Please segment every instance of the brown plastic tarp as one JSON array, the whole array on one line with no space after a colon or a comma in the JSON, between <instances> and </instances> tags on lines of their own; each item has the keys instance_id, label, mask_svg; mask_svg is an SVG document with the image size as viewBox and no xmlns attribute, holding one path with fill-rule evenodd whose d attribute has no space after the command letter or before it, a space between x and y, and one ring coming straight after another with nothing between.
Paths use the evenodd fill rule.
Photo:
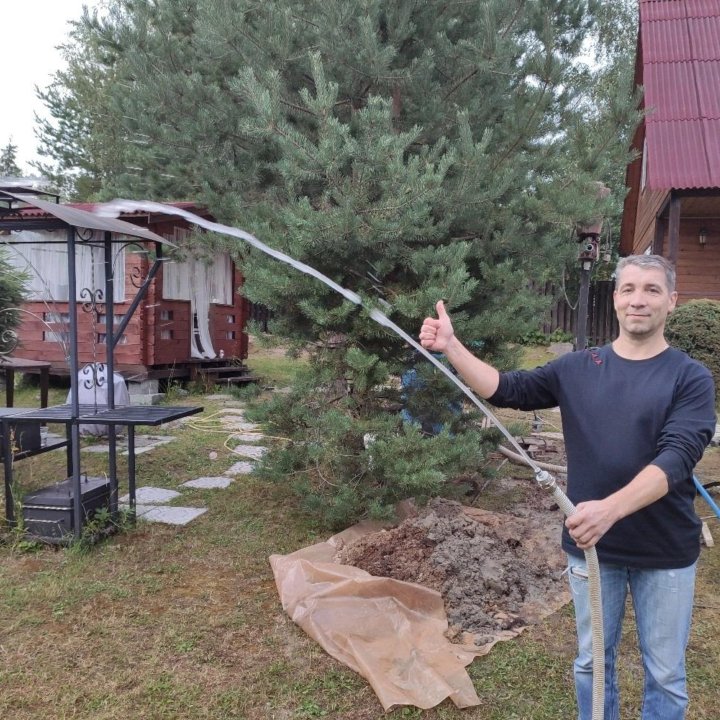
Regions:
<instances>
[{"instance_id":1,"label":"brown plastic tarp","mask_svg":"<svg viewBox=\"0 0 720 720\"><path fill-rule=\"evenodd\" d=\"M361 524L320 543L285 556L273 555L270 559L283 608L294 622L321 645L329 654L367 679L386 711L396 705L412 705L427 710L449 698L460 708L479 704L479 699L465 668L477 654L451 643L444 634L448 626L442 599L439 593L419 585L371 575L358 568L333 562L338 546L372 529Z\"/></svg>"}]
</instances>

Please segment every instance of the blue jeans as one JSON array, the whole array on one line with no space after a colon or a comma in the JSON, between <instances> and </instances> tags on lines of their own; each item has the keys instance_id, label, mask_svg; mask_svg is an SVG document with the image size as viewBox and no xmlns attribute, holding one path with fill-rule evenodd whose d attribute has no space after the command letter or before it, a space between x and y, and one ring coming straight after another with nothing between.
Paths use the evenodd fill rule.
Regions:
<instances>
[{"instance_id":1,"label":"blue jeans","mask_svg":"<svg viewBox=\"0 0 720 720\"><path fill-rule=\"evenodd\" d=\"M645 720L683 720L689 699L686 690L685 653L689 637L693 600L696 565L672 570L639 569L602 563L600 567L605 649L605 701L604 720L619 720L619 699L616 666L617 649L620 639L628 588L632 598L644 671L644 688L641 718ZM578 655L573 665L580 720L592 720L592 639L586 563L584 559L568 555L569 564L568 575L575 608L578 642Z\"/></svg>"}]
</instances>

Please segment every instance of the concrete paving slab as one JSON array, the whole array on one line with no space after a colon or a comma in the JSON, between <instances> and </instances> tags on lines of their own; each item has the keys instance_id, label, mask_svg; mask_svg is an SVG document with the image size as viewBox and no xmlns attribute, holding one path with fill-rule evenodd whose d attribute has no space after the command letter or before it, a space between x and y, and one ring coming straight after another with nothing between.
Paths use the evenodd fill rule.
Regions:
<instances>
[{"instance_id":1,"label":"concrete paving slab","mask_svg":"<svg viewBox=\"0 0 720 720\"><path fill-rule=\"evenodd\" d=\"M226 488L233 482L232 478L225 476L216 476L212 477L202 477L192 480L190 480L180 484L180 487L198 488L203 489Z\"/></svg>"},{"instance_id":2,"label":"concrete paving slab","mask_svg":"<svg viewBox=\"0 0 720 720\"><path fill-rule=\"evenodd\" d=\"M135 509L135 513L138 518L145 514L157 506L140 504L136 504ZM130 508L129 503L120 501L119 504L119 508L122 510L129 510Z\"/></svg>"},{"instance_id":3,"label":"concrete paving slab","mask_svg":"<svg viewBox=\"0 0 720 720\"><path fill-rule=\"evenodd\" d=\"M237 445L232 448L233 453L244 457L248 457L254 459L261 459L267 452L267 448L259 445Z\"/></svg>"},{"instance_id":4,"label":"concrete paving slab","mask_svg":"<svg viewBox=\"0 0 720 720\"><path fill-rule=\"evenodd\" d=\"M135 448L153 446L160 444L164 444L176 440L177 438L173 436L163 435L157 436L144 434L135 436Z\"/></svg>"},{"instance_id":5,"label":"concrete paving slab","mask_svg":"<svg viewBox=\"0 0 720 720\"><path fill-rule=\"evenodd\" d=\"M135 439L135 454L139 455L176 440L177 438L173 436L161 436L137 435ZM82 448L82 452L99 453L109 453L109 444L105 443L99 443L86 446ZM117 450L120 455L128 456L128 446L126 437L118 438L117 445Z\"/></svg>"},{"instance_id":6,"label":"concrete paving slab","mask_svg":"<svg viewBox=\"0 0 720 720\"><path fill-rule=\"evenodd\" d=\"M230 431L245 432L261 431L262 429L260 425L253 423L231 419L221 420L222 427Z\"/></svg>"},{"instance_id":7,"label":"concrete paving slab","mask_svg":"<svg viewBox=\"0 0 720 720\"><path fill-rule=\"evenodd\" d=\"M176 491L164 488L160 488L149 486L144 486L136 489L136 502L139 504L145 504L166 503L178 497L182 494ZM129 502L129 493L119 498L119 502L125 503Z\"/></svg>"},{"instance_id":8,"label":"concrete paving slab","mask_svg":"<svg viewBox=\"0 0 720 720\"><path fill-rule=\"evenodd\" d=\"M177 440L177 438L172 436L164 436L159 438L155 438L154 441L143 444L138 442L136 437L135 451L135 455L144 454L142 453L148 452L156 448ZM119 454L127 456L129 453L127 449Z\"/></svg>"},{"instance_id":9,"label":"concrete paving slab","mask_svg":"<svg viewBox=\"0 0 720 720\"><path fill-rule=\"evenodd\" d=\"M263 434L258 432L259 433L233 433L232 437L242 442L259 442L266 438Z\"/></svg>"},{"instance_id":10,"label":"concrete paving slab","mask_svg":"<svg viewBox=\"0 0 720 720\"><path fill-rule=\"evenodd\" d=\"M81 451L87 453L109 453L109 445L105 444L95 444L87 446L81 448Z\"/></svg>"},{"instance_id":11,"label":"concrete paving slab","mask_svg":"<svg viewBox=\"0 0 720 720\"><path fill-rule=\"evenodd\" d=\"M224 475L229 476L233 476L245 474L251 474L255 469L255 464L251 462L246 461L242 461L236 463L229 468L224 473Z\"/></svg>"},{"instance_id":12,"label":"concrete paving slab","mask_svg":"<svg viewBox=\"0 0 720 720\"><path fill-rule=\"evenodd\" d=\"M207 512L207 508L185 507L173 507L149 505L136 505L136 518L151 522L157 522L175 525L183 525L187 524L194 519Z\"/></svg>"}]
</instances>

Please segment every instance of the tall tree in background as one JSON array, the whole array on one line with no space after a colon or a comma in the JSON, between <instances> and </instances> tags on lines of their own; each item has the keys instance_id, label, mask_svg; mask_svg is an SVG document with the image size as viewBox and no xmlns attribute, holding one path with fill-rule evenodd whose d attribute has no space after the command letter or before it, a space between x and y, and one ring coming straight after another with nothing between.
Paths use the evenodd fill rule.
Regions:
<instances>
[{"instance_id":1,"label":"tall tree in background","mask_svg":"<svg viewBox=\"0 0 720 720\"><path fill-rule=\"evenodd\" d=\"M4 148L0 149L0 176L5 177L19 177L22 175L22 171L17 162L17 146L10 140Z\"/></svg>"},{"instance_id":2,"label":"tall tree in background","mask_svg":"<svg viewBox=\"0 0 720 720\"><path fill-rule=\"evenodd\" d=\"M20 317L19 308L25 296L28 277L19 272L7 261L6 249L0 242L0 362L2 362L2 354L10 353L16 348L18 341L15 330L20 323Z\"/></svg>"},{"instance_id":3,"label":"tall tree in background","mask_svg":"<svg viewBox=\"0 0 720 720\"><path fill-rule=\"evenodd\" d=\"M17 344L17 337L14 331L19 324L19 307L24 297L26 277L18 272L6 260L6 250L2 245L2 237L0 237L0 354L11 352ZM17 164L17 146L10 140L5 147L0 150L0 177L19 177L23 174L21 169Z\"/></svg>"},{"instance_id":4,"label":"tall tree in background","mask_svg":"<svg viewBox=\"0 0 720 720\"><path fill-rule=\"evenodd\" d=\"M597 11L607 23L610 4L581 0L490 0L474 3L396 1L280 0L260 4L243 0L112 0L104 18L85 16L67 49L69 68L44 95L56 122L44 125L45 153L96 197L122 196L202 200L220 220L238 225L358 293L412 333L440 296L446 299L460 334L497 362L507 362L507 344L536 326L544 304L528 285L559 276L576 251L569 239L574 222L598 213L592 183L607 178L627 161L621 131L632 116L632 100L612 86L599 98L592 72L578 60L588 41L603 42ZM307 498L339 525L362 513L383 514L397 498L413 495L421 499L441 491L451 477L471 477L482 464L482 442L470 414L458 414L454 389L363 312L315 280L243 247L233 247L245 275L244 294L274 310L276 331L302 345L313 343L311 369L291 394L276 399L265 412L293 442L265 463L279 475L294 472ZM423 429L444 424L445 433L424 439ZM413 378L409 388L400 386L399 377Z\"/></svg>"}]
</instances>

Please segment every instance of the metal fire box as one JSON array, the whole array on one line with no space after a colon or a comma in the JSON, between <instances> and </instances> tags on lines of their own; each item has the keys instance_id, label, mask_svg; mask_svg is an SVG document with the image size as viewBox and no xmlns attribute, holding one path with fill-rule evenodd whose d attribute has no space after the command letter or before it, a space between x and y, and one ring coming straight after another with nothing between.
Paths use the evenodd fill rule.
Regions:
<instances>
[{"instance_id":1,"label":"metal fire box","mask_svg":"<svg viewBox=\"0 0 720 720\"><path fill-rule=\"evenodd\" d=\"M32 422L11 422L8 427L11 434L11 445L16 453L39 450L41 447L41 442L40 421ZM23 408L2 408L1 410L3 417L12 417L13 414L18 414L28 411ZM3 447L0 443L0 460L3 460Z\"/></svg>"},{"instance_id":2,"label":"metal fire box","mask_svg":"<svg viewBox=\"0 0 720 720\"><path fill-rule=\"evenodd\" d=\"M72 477L65 480L43 488L25 496L23 500L23 512L24 528L28 534L50 542L62 541L74 532L74 501L72 483ZM110 480L105 477L94 477L82 476L81 481L81 502L83 523L90 519L101 507L109 510L110 492Z\"/></svg>"}]
</instances>

